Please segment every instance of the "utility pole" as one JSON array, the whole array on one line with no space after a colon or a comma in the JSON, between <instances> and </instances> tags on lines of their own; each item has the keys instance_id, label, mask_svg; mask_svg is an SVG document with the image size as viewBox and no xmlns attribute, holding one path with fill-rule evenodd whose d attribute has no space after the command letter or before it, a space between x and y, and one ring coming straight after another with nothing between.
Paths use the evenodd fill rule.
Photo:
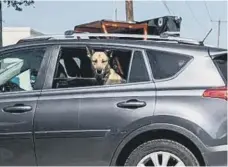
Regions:
<instances>
[{"instance_id":1,"label":"utility pole","mask_svg":"<svg viewBox=\"0 0 228 167\"><path fill-rule=\"evenodd\" d=\"M3 30L2 25L3 20L2 19L2 0L0 0L0 46L1 48L3 44L2 33L3 35L2 30Z\"/></svg>"},{"instance_id":2,"label":"utility pole","mask_svg":"<svg viewBox=\"0 0 228 167\"><path fill-rule=\"evenodd\" d=\"M220 36L220 32L221 20L219 20L218 23L218 38L217 45L219 48Z\"/></svg>"},{"instance_id":3,"label":"utility pole","mask_svg":"<svg viewBox=\"0 0 228 167\"><path fill-rule=\"evenodd\" d=\"M134 20L133 5L133 0L125 0L126 12L126 21L129 22L133 22Z\"/></svg>"},{"instance_id":4,"label":"utility pole","mask_svg":"<svg viewBox=\"0 0 228 167\"><path fill-rule=\"evenodd\" d=\"M218 23L218 30L217 43L217 47L219 47L220 43L220 35L221 23L227 23L227 21L221 21L220 19L218 20L211 20L211 22L215 22Z\"/></svg>"},{"instance_id":5,"label":"utility pole","mask_svg":"<svg viewBox=\"0 0 228 167\"><path fill-rule=\"evenodd\" d=\"M117 14L118 14L117 4L116 6L116 0L113 0L114 14L114 18L116 22L118 18Z\"/></svg>"},{"instance_id":6,"label":"utility pole","mask_svg":"<svg viewBox=\"0 0 228 167\"><path fill-rule=\"evenodd\" d=\"M115 10L115 21L117 21L117 7Z\"/></svg>"}]
</instances>

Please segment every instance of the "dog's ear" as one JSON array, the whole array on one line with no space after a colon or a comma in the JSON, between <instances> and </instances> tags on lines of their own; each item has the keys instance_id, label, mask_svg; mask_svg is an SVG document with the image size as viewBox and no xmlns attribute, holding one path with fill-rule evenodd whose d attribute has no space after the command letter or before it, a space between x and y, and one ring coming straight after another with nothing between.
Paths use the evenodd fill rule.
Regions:
<instances>
[{"instance_id":1,"label":"dog's ear","mask_svg":"<svg viewBox=\"0 0 228 167\"><path fill-rule=\"evenodd\" d=\"M90 59L94 53L94 51L91 47L87 46L86 47L87 55Z\"/></svg>"},{"instance_id":2,"label":"dog's ear","mask_svg":"<svg viewBox=\"0 0 228 167\"><path fill-rule=\"evenodd\" d=\"M113 51L111 51L109 55L110 58L114 57L113 56Z\"/></svg>"},{"instance_id":3,"label":"dog's ear","mask_svg":"<svg viewBox=\"0 0 228 167\"><path fill-rule=\"evenodd\" d=\"M110 58L112 58L113 52L112 50L105 50L104 53Z\"/></svg>"},{"instance_id":4,"label":"dog's ear","mask_svg":"<svg viewBox=\"0 0 228 167\"><path fill-rule=\"evenodd\" d=\"M104 52L108 57L109 54L109 50L104 50Z\"/></svg>"}]
</instances>

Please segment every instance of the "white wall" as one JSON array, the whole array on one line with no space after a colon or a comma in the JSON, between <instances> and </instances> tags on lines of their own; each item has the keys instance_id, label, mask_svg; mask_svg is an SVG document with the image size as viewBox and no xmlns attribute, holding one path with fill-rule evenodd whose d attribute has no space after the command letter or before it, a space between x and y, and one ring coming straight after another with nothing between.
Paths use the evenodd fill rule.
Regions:
<instances>
[{"instance_id":1,"label":"white wall","mask_svg":"<svg viewBox=\"0 0 228 167\"><path fill-rule=\"evenodd\" d=\"M4 27L3 30L3 34L2 32L3 38L3 46L5 46L17 43L20 39L32 36L42 35L42 33L32 30L30 27Z\"/></svg>"}]
</instances>

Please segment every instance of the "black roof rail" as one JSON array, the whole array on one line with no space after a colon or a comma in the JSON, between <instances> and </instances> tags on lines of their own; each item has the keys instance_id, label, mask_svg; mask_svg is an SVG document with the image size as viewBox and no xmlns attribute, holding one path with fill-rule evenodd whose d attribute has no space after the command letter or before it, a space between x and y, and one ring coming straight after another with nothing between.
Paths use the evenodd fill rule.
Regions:
<instances>
[{"instance_id":1,"label":"black roof rail","mask_svg":"<svg viewBox=\"0 0 228 167\"><path fill-rule=\"evenodd\" d=\"M54 37L43 37L42 39L42 35L40 38L27 38L21 39L16 43L18 44L26 42L35 42L38 41L36 42L45 41L52 39Z\"/></svg>"},{"instance_id":2,"label":"black roof rail","mask_svg":"<svg viewBox=\"0 0 228 167\"><path fill-rule=\"evenodd\" d=\"M52 40L71 39L111 39L115 38L120 39L137 40L154 41L159 41L170 42L170 41L179 43L188 44L200 45L201 43L198 41L191 39L184 38L172 36L167 33L162 34L161 36L149 35L129 34L119 34L113 33L115 34L96 33L76 33L70 30L68 31L66 31L64 35L45 35L41 36L33 37L26 38L18 41L18 43L28 42L41 41Z\"/></svg>"}]
</instances>

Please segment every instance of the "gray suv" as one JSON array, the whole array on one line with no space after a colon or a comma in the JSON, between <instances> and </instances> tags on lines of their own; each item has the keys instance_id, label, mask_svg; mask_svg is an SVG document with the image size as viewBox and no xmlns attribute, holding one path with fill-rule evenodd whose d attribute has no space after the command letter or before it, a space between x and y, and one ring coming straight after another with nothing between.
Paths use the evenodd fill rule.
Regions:
<instances>
[{"instance_id":1,"label":"gray suv","mask_svg":"<svg viewBox=\"0 0 228 167\"><path fill-rule=\"evenodd\" d=\"M141 35L107 34L70 34L72 35L36 37L20 40L17 44L1 48L0 53L0 151L0 165L13 165L32 166L36 165L89 166L214 166L227 165L227 50L203 45L202 42L172 37L162 37L148 36L145 41ZM122 78L124 82L112 84L106 84L98 82L98 75L101 79ZM96 59L90 57L89 53L97 53ZM107 71L104 76L100 75L103 70Z\"/></svg>"}]
</instances>

